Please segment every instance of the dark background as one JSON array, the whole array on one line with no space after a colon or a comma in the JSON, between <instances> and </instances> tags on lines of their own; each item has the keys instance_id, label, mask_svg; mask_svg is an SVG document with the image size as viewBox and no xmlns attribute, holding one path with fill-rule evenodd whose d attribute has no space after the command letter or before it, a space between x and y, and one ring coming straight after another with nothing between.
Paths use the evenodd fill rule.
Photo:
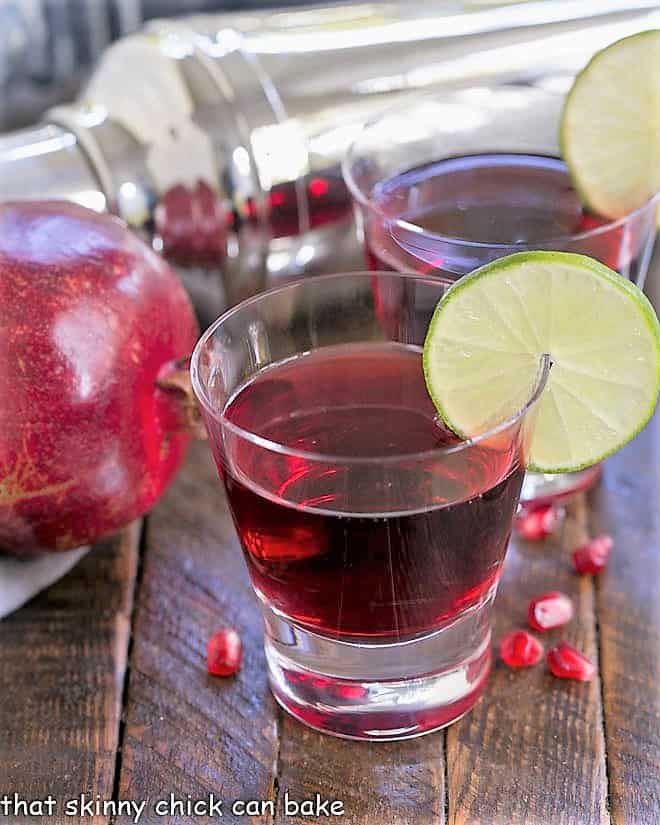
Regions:
<instances>
[{"instance_id":1,"label":"dark background","mask_svg":"<svg viewBox=\"0 0 660 825\"><path fill-rule=\"evenodd\" d=\"M310 0L1 0L0 5L0 132L34 122L46 108L74 96L100 54L112 40L139 29L144 21L149 19L195 13L308 5Z\"/></svg>"}]
</instances>

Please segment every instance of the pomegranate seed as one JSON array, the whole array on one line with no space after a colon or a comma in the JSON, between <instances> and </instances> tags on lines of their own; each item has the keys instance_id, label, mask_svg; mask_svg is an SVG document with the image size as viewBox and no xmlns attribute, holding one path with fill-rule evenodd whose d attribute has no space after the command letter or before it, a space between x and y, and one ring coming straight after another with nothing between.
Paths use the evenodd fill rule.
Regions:
<instances>
[{"instance_id":1,"label":"pomegranate seed","mask_svg":"<svg viewBox=\"0 0 660 825\"><path fill-rule=\"evenodd\" d=\"M555 530L559 520L559 516L557 508L551 504L546 505L523 507L515 519L515 525L517 533L523 538L528 541L539 541L550 535Z\"/></svg>"},{"instance_id":2,"label":"pomegranate seed","mask_svg":"<svg viewBox=\"0 0 660 825\"><path fill-rule=\"evenodd\" d=\"M562 626L571 620L574 612L572 603L568 596L558 591L552 591L540 595L531 600L528 609L528 623L532 629L542 632Z\"/></svg>"},{"instance_id":3,"label":"pomegranate seed","mask_svg":"<svg viewBox=\"0 0 660 825\"><path fill-rule=\"evenodd\" d=\"M606 567L610 552L613 546L613 539L608 535L604 534L593 538L585 544L577 548L573 553L572 557L574 568L578 573L594 575L599 573Z\"/></svg>"},{"instance_id":4,"label":"pomegranate seed","mask_svg":"<svg viewBox=\"0 0 660 825\"><path fill-rule=\"evenodd\" d=\"M593 662L566 642L561 642L548 651L546 658L551 673L558 678L571 679L582 681L592 681L596 672L596 667Z\"/></svg>"},{"instance_id":5,"label":"pomegranate seed","mask_svg":"<svg viewBox=\"0 0 660 825\"><path fill-rule=\"evenodd\" d=\"M543 654L543 646L538 640L525 630L514 630L506 635L501 641L500 646L500 655L505 664L514 668L527 667L535 665L539 662Z\"/></svg>"},{"instance_id":6,"label":"pomegranate seed","mask_svg":"<svg viewBox=\"0 0 660 825\"><path fill-rule=\"evenodd\" d=\"M348 685L344 684L337 687L336 690L337 695L341 698L350 700L351 699L355 700L364 699L367 695L368 691L363 685Z\"/></svg>"},{"instance_id":7,"label":"pomegranate seed","mask_svg":"<svg viewBox=\"0 0 660 825\"><path fill-rule=\"evenodd\" d=\"M240 638L236 631L230 628L225 628L215 633L209 640L207 647L207 668L209 673L215 676L230 676L237 672L240 666L242 655L242 646Z\"/></svg>"}]
</instances>

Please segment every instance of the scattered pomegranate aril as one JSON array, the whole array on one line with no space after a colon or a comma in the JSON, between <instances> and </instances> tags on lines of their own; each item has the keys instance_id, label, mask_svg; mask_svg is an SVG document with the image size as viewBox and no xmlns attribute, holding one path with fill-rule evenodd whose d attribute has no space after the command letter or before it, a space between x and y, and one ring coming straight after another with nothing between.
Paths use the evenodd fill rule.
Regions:
<instances>
[{"instance_id":1,"label":"scattered pomegranate aril","mask_svg":"<svg viewBox=\"0 0 660 825\"><path fill-rule=\"evenodd\" d=\"M566 642L560 642L549 650L546 657L547 664L552 674L558 678L582 681L590 681L595 677L596 667L593 662Z\"/></svg>"},{"instance_id":2,"label":"scattered pomegranate aril","mask_svg":"<svg viewBox=\"0 0 660 825\"><path fill-rule=\"evenodd\" d=\"M552 591L539 595L530 601L528 611L528 623L532 629L542 632L554 629L567 623L572 619L574 612L572 603L569 597L559 591Z\"/></svg>"},{"instance_id":3,"label":"scattered pomegranate aril","mask_svg":"<svg viewBox=\"0 0 660 825\"><path fill-rule=\"evenodd\" d=\"M546 505L523 507L517 515L515 519L515 528L519 536L528 541L540 541L552 534L556 528L559 521L559 513L557 508L551 504Z\"/></svg>"},{"instance_id":4,"label":"scattered pomegranate aril","mask_svg":"<svg viewBox=\"0 0 660 825\"><path fill-rule=\"evenodd\" d=\"M606 567L610 552L613 546L613 540L609 535L603 534L593 538L585 544L577 548L572 554L573 566L578 573L583 574L595 575L600 573Z\"/></svg>"},{"instance_id":5,"label":"scattered pomegranate aril","mask_svg":"<svg viewBox=\"0 0 660 825\"><path fill-rule=\"evenodd\" d=\"M207 669L210 674L216 676L230 676L237 672L241 664L242 652L242 646L240 638L237 632L229 627L215 633L209 640L207 647Z\"/></svg>"},{"instance_id":6,"label":"scattered pomegranate aril","mask_svg":"<svg viewBox=\"0 0 660 825\"><path fill-rule=\"evenodd\" d=\"M537 639L525 630L514 630L506 635L500 642L500 656L503 662L510 667L516 668L529 667L537 664L541 660L543 653L543 646Z\"/></svg>"}]
</instances>

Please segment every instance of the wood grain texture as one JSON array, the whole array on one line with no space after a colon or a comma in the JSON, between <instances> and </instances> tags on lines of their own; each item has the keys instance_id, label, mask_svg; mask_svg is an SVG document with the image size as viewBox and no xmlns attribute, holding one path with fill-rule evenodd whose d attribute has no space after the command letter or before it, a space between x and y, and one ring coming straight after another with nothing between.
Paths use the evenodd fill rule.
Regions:
<instances>
[{"instance_id":1,"label":"wood grain texture","mask_svg":"<svg viewBox=\"0 0 660 825\"><path fill-rule=\"evenodd\" d=\"M141 525L137 522L118 536L95 547L67 576L0 623L0 740L2 792L17 793L21 799L44 799L50 792L60 801L58 814L47 819L53 825L70 824L75 820L63 816L63 801L84 793L112 799L121 707ZM12 824L37 821L31 817L11 819ZM107 817L83 820L101 825Z\"/></svg>"},{"instance_id":2,"label":"wood grain texture","mask_svg":"<svg viewBox=\"0 0 660 825\"><path fill-rule=\"evenodd\" d=\"M599 681L585 684L557 680L549 674L544 663L535 668L516 671L505 667L497 658L498 641L508 630L526 626L527 605L531 597L550 590L561 590L573 598L577 614L569 626L541 635L546 649L562 637L594 659L598 658L593 583L572 573L569 550L586 538L587 512L583 495L571 502L561 528L553 538L534 544L514 539L510 547L495 608L494 665L486 695L470 714L447 730L448 791L449 825L608 825L606 768Z\"/></svg>"},{"instance_id":3,"label":"wood grain texture","mask_svg":"<svg viewBox=\"0 0 660 825\"><path fill-rule=\"evenodd\" d=\"M161 825L206 822L205 817L182 814L157 818L153 806L173 792L178 800L220 798L231 802L237 799L269 799L273 792L272 781L277 752L277 710L268 689L262 643L262 622L207 443L195 444L181 474L149 517L144 555L142 580L137 603L127 700L125 733L118 793L120 799L146 799L149 803L141 822ZM243 665L238 675L228 679L212 678L206 671L206 643L213 632L224 626L234 626L242 637L244 650ZM249 821L226 810L222 822ZM117 823L131 822L129 817L118 818Z\"/></svg>"},{"instance_id":4,"label":"wood grain texture","mask_svg":"<svg viewBox=\"0 0 660 825\"><path fill-rule=\"evenodd\" d=\"M591 530L594 534L603 531L611 534L615 543L607 570L596 580L596 598L601 640L601 670L610 785L611 814L614 825L655 825L660 819L660 660L660 412L656 414L646 431L619 454L607 462L602 485L590 495Z\"/></svg>"},{"instance_id":5,"label":"wood grain texture","mask_svg":"<svg viewBox=\"0 0 660 825\"><path fill-rule=\"evenodd\" d=\"M658 560L660 517L653 503L659 500L660 421L658 416L637 440L607 464L601 488L572 502L558 535L542 544L512 543L496 605L495 648L505 631L525 624L527 601L540 592L560 588L574 599L578 615L568 627L542 636L546 647L563 637L601 662L601 683L558 682L542 666L517 673L496 661L486 695L471 713L443 734L402 743L366 744L332 739L308 730L277 709L267 689L260 616L207 445L196 445L183 472L150 517L135 616L122 746L118 751L121 700L140 530L135 526L118 539L98 547L64 579L0 625L0 742L2 787L34 799L52 791L61 800L84 791L107 798L148 800L150 806L140 821L149 825L181 825L219 821L198 815L154 816L153 802L174 793L178 799L273 799L280 803L274 816L237 817L226 809L222 822L258 825L298 825L319 819L285 817L282 806L284 792L297 800L319 795L345 803L344 825L655 825L660 821L658 774ZM206 674L205 646L212 631L229 624L238 628L244 643L244 666L235 679L213 679ZM613 533L616 544L608 570L596 581L573 574L569 552L587 536L601 530ZM98 817L95 825L116 825ZM56 825L74 820L54 817Z\"/></svg>"},{"instance_id":6,"label":"wood grain texture","mask_svg":"<svg viewBox=\"0 0 660 825\"><path fill-rule=\"evenodd\" d=\"M344 802L344 816L335 820L347 825L441 825L445 822L444 753L444 733L438 733L419 739L396 743L363 743L328 737L306 728L282 712L281 741L278 765L278 783L280 802L287 790L293 800L311 799L316 792L326 799L338 799ZM279 825L302 825L309 822L309 818L285 817L281 804L275 822Z\"/></svg>"}]
</instances>

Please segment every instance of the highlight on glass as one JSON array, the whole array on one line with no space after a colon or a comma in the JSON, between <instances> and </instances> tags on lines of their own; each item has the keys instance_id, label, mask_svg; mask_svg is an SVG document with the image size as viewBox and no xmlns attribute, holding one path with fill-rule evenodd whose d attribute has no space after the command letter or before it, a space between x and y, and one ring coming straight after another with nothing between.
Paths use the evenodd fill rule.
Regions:
<instances>
[{"instance_id":1,"label":"highlight on glass","mask_svg":"<svg viewBox=\"0 0 660 825\"><path fill-rule=\"evenodd\" d=\"M252 298L227 312L204 333L192 358L192 378L251 579L264 613L269 680L277 701L300 720L322 731L353 738L384 740L417 736L448 724L468 711L483 691L490 666L491 609L518 502L535 408L551 367L546 357L524 404L516 413L469 440L461 440L440 423L424 383L420 354L433 309L452 282L414 274L370 272L325 276L293 283Z\"/></svg>"}]
</instances>

